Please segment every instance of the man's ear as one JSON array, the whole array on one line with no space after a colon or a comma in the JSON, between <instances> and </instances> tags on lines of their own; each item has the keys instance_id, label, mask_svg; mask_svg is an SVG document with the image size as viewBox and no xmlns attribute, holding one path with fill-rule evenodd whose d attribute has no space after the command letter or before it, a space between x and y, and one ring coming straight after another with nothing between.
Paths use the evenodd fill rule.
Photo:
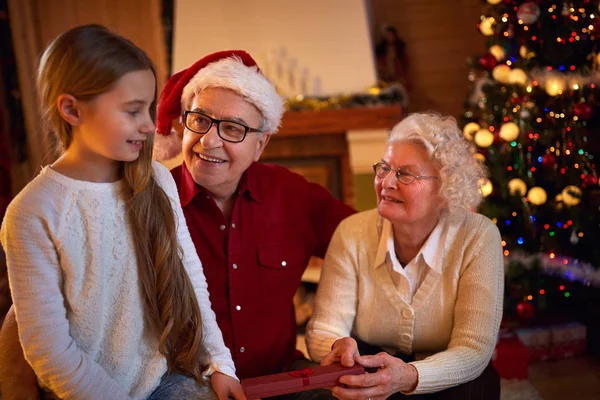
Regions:
<instances>
[{"instance_id":1,"label":"man's ear","mask_svg":"<svg viewBox=\"0 0 600 400\"><path fill-rule=\"evenodd\" d=\"M272 133L267 132L263 132L261 136L261 137L257 143L257 149L254 161L258 161L270 139L272 135Z\"/></svg>"},{"instance_id":2,"label":"man's ear","mask_svg":"<svg viewBox=\"0 0 600 400\"><path fill-rule=\"evenodd\" d=\"M57 103L58 110L62 118L68 123L72 126L78 126L81 122L81 103L73 96L69 94L62 94L58 96Z\"/></svg>"}]
</instances>

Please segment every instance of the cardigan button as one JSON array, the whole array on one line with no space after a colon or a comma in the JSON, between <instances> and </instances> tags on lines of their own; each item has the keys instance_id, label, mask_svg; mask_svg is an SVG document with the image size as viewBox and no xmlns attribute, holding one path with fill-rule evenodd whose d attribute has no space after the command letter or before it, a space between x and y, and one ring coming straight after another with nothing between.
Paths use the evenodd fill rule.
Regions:
<instances>
[{"instance_id":1,"label":"cardigan button","mask_svg":"<svg viewBox=\"0 0 600 400\"><path fill-rule=\"evenodd\" d=\"M402 315L405 319L409 319L413 317L414 315L414 313L412 309L408 307L407 307L403 309L401 313Z\"/></svg>"},{"instance_id":2,"label":"cardigan button","mask_svg":"<svg viewBox=\"0 0 600 400\"><path fill-rule=\"evenodd\" d=\"M413 337L409 334L405 333L401 335L401 338L403 342L410 342L412 338Z\"/></svg>"}]
</instances>

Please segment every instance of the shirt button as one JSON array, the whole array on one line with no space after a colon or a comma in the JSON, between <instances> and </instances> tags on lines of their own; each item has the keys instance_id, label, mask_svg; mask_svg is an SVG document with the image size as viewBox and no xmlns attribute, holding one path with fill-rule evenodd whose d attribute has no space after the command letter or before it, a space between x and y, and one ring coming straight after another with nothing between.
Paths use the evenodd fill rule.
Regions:
<instances>
[{"instance_id":1,"label":"shirt button","mask_svg":"<svg viewBox=\"0 0 600 400\"><path fill-rule=\"evenodd\" d=\"M239 353L244 353L245 351L245 347L240 347L239 351L241 352Z\"/></svg>"},{"instance_id":2,"label":"shirt button","mask_svg":"<svg viewBox=\"0 0 600 400\"><path fill-rule=\"evenodd\" d=\"M281 264L281 265L285 267L287 264L287 262L286 261L282 261Z\"/></svg>"},{"instance_id":3,"label":"shirt button","mask_svg":"<svg viewBox=\"0 0 600 400\"><path fill-rule=\"evenodd\" d=\"M222 231L226 229L226 226L224 225L220 225L220 230L222 230Z\"/></svg>"},{"instance_id":4,"label":"shirt button","mask_svg":"<svg viewBox=\"0 0 600 400\"><path fill-rule=\"evenodd\" d=\"M409 342L412 338L413 337L409 334L405 333L401 335L401 337L402 341L407 342Z\"/></svg>"},{"instance_id":5,"label":"shirt button","mask_svg":"<svg viewBox=\"0 0 600 400\"><path fill-rule=\"evenodd\" d=\"M414 313L411 308L406 307L406 308L403 309L401 313L402 313L402 315L405 319L409 319L413 317Z\"/></svg>"},{"instance_id":6,"label":"shirt button","mask_svg":"<svg viewBox=\"0 0 600 400\"><path fill-rule=\"evenodd\" d=\"M236 224L234 223L233 222L231 226L233 227L231 228L236 228Z\"/></svg>"},{"instance_id":7,"label":"shirt button","mask_svg":"<svg viewBox=\"0 0 600 400\"><path fill-rule=\"evenodd\" d=\"M232 266L232 267L234 270L238 268L238 265L234 263Z\"/></svg>"},{"instance_id":8,"label":"shirt button","mask_svg":"<svg viewBox=\"0 0 600 400\"><path fill-rule=\"evenodd\" d=\"M238 311L242 310L241 309L241 306L240 305L236 305L235 309Z\"/></svg>"}]
</instances>

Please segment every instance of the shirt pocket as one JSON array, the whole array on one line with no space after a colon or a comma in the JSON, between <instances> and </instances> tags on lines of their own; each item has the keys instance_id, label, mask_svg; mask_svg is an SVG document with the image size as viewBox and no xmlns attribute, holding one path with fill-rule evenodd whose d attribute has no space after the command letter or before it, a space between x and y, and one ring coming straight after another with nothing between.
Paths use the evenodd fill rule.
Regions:
<instances>
[{"instance_id":1,"label":"shirt pocket","mask_svg":"<svg viewBox=\"0 0 600 400\"><path fill-rule=\"evenodd\" d=\"M301 243L290 243L263 244L258 246L258 262L260 279L262 292L261 295L267 298L279 301L291 301L300 283L302 275L308 262L309 256Z\"/></svg>"}]
</instances>

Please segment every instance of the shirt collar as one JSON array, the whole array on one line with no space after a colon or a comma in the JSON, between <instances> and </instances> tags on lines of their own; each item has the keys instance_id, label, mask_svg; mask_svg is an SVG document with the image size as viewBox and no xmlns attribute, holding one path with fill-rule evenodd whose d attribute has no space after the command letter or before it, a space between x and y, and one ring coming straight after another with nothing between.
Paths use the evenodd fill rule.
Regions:
<instances>
[{"instance_id":1,"label":"shirt collar","mask_svg":"<svg viewBox=\"0 0 600 400\"><path fill-rule=\"evenodd\" d=\"M188 205L199 194L210 194L208 190L195 182L184 161L181 166L181 172L179 188L179 194L181 206L184 207ZM253 163L243 174L238 185L238 193L241 195L246 194L251 199L259 203L261 202L259 191L259 178L256 173Z\"/></svg>"},{"instance_id":2,"label":"shirt collar","mask_svg":"<svg viewBox=\"0 0 600 400\"><path fill-rule=\"evenodd\" d=\"M441 274L444 250L444 244L447 227L446 217L443 213L440 219L415 258L418 260L421 256L429 268ZM388 254L395 254L395 250L393 236L393 230L391 222L382 218L383 221L380 239L374 266L377 268L385 264Z\"/></svg>"}]
</instances>

